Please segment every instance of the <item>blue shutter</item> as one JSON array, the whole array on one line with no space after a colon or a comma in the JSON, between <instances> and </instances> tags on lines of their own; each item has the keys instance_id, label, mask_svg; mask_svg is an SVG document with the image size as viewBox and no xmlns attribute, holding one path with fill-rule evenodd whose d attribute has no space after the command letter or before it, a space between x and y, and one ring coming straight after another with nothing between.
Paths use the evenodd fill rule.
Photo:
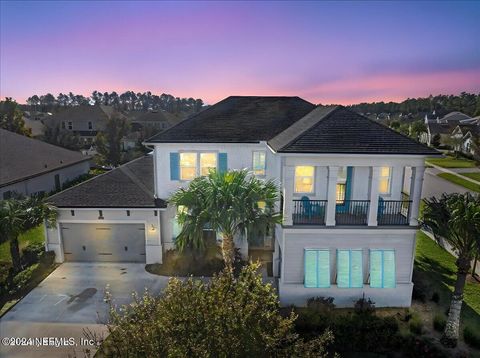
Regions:
<instances>
[{"instance_id":1,"label":"blue shutter","mask_svg":"<svg viewBox=\"0 0 480 358\"><path fill-rule=\"evenodd\" d=\"M350 167L347 167L346 183L345 196L345 200L350 200L351 198L352 177L353 171L353 167L349 166Z\"/></svg>"},{"instance_id":2,"label":"blue shutter","mask_svg":"<svg viewBox=\"0 0 480 358\"><path fill-rule=\"evenodd\" d=\"M317 251L313 250L305 250L305 269L304 286L307 287L317 287Z\"/></svg>"},{"instance_id":3,"label":"blue shutter","mask_svg":"<svg viewBox=\"0 0 480 358\"><path fill-rule=\"evenodd\" d=\"M363 265L362 261L363 255L362 250L350 250L350 287L354 288L358 288L363 287Z\"/></svg>"},{"instance_id":4,"label":"blue shutter","mask_svg":"<svg viewBox=\"0 0 480 358\"><path fill-rule=\"evenodd\" d=\"M219 160L218 168L219 172L224 172L228 171L228 166L227 153L219 153L218 156L218 162Z\"/></svg>"},{"instance_id":5,"label":"blue shutter","mask_svg":"<svg viewBox=\"0 0 480 358\"><path fill-rule=\"evenodd\" d=\"M330 287L330 254L329 250L318 250L317 253L317 287L323 288Z\"/></svg>"},{"instance_id":6,"label":"blue shutter","mask_svg":"<svg viewBox=\"0 0 480 358\"><path fill-rule=\"evenodd\" d=\"M383 287L386 288L395 288L396 286L395 271L395 252L392 250L386 250L384 251L383 252Z\"/></svg>"},{"instance_id":7,"label":"blue shutter","mask_svg":"<svg viewBox=\"0 0 480 358\"><path fill-rule=\"evenodd\" d=\"M381 288L383 285L382 269L383 261L383 256L382 251L378 250L370 250L370 286L374 288Z\"/></svg>"},{"instance_id":8,"label":"blue shutter","mask_svg":"<svg viewBox=\"0 0 480 358\"><path fill-rule=\"evenodd\" d=\"M343 288L348 288L350 285L350 250L337 250L337 286Z\"/></svg>"},{"instance_id":9,"label":"blue shutter","mask_svg":"<svg viewBox=\"0 0 480 358\"><path fill-rule=\"evenodd\" d=\"M170 155L170 176L171 180L179 180L180 176L180 171L179 164L180 158L179 153L175 152L171 152Z\"/></svg>"}]
</instances>

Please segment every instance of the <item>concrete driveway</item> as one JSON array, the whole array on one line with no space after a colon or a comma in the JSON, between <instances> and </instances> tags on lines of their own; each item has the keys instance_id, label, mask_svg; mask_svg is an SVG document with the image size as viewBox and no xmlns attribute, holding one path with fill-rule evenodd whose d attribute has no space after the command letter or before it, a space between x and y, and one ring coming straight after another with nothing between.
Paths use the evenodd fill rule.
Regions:
<instances>
[{"instance_id":1,"label":"concrete driveway","mask_svg":"<svg viewBox=\"0 0 480 358\"><path fill-rule=\"evenodd\" d=\"M147 288L153 293L159 293L167 286L168 278L149 274L144 270L144 264L116 263L64 263L25 297L0 320L0 338L8 337L31 338L56 337L68 338L73 337L76 345L62 345L58 347L46 346L33 342L27 342L28 346L21 347L0 345L0 357L61 357L74 356L83 357L83 349L88 348L88 344L82 345L80 339L84 337L83 330L87 328L100 334L105 331L105 327L100 323L105 322L108 307L104 300L104 294L107 284L116 304L130 303L132 299L131 292L135 291L141 293Z\"/></svg>"}]
</instances>

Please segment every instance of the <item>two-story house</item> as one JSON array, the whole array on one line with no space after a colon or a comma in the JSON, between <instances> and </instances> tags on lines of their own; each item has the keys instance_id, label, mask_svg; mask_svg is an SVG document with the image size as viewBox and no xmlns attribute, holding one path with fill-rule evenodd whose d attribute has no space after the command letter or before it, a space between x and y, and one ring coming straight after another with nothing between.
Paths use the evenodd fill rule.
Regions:
<instances>
[{"instance_id":1,"label":"two-story house","mask_svg":"<svg viewBox=\"0 0 480 358\"><path fill-rule=\"evenodd\" d=\"M304 305L308 298L317 296L334 297L337 305L349 306L364 293L380 306L409 306L411 302L412 278L418 210L421 196L425 157L437 154L433 150L343 107L318 107L298 97L235 97L227 98L146 141L153 149L153 153L52 197L60 212L57 228L48 229L48 248L56 251L58 260L162 262L164 250L172 249L179 228L175 219L177 209L168 205L167 200L171 194L197 176L207 174L211 167L221 171L246 168L260 178L275 178L281 187L284 222L276 227L272 236L267 238L237 238L236 243L244 256L254 257L262 249L269 255L274 276L278 277L278 289L282 304ZM401 192L404 187L409 188L409 197Z\"/></svg>"}]
</instances>

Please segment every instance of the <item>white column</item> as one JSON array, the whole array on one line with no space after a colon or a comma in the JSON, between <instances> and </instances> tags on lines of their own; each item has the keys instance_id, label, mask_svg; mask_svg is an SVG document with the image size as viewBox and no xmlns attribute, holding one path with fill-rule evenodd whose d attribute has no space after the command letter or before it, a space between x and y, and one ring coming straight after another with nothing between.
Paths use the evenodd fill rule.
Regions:
<instances>
[{"instance_id":1,"label":"white column","mask_svg":"<svg viewBox=\"0 0 480 358\"><path fill-rule=\"evenodd\" d=\"M378 188L379 188L380 167L371 167L370 191L370 198L368 218L368 226L378 226L377 220L378 210L379 192Z\"/></svg>"},{"instance_id":2,"label":"white column","mask_svg":"<svg viewBox=\"0 0 480 358\"><path fill-rule=\"evenodd\" d=\"M416 167L412 167L412 172L410 186L410 200L412 201L410 211L409 225L414 226L418 226L418 217L419 209L421 198L422 187L424 178L425 166L418 166Z\"/></svg>"},{"instance_id":3,"label":"white column","mask_svg":"<svg viewBox=\"0 0 480 358\"><path fill-rule=\"evenodd\" d=\"M328 178L327 197L328 203L327 201L326 220L326 226L335 226L336 222L335 223L336 201L336 191L337 179L339 167L335 166L328 166Z\"/></svg>"},{"instance_id":4,"label":"white column","mask_svg":"<svg viewBox=\"0 0 480 358\"><path fill-rule=\"evenodd\" d=\"M292 166L283 166L283 211L284 219L283 224L287 226L293 225L292 211L293 205L294 178L295 174L295 168Z\"/></svg>"}]
</instances>

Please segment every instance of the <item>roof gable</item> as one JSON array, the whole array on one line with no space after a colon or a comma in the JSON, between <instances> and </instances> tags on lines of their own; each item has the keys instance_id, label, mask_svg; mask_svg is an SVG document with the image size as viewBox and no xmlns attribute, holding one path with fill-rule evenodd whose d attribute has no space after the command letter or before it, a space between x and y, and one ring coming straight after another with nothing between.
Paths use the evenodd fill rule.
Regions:
<instances>
[{"instance_id":1,"label":"roof gable","mask_svg":"<svg viewBox=\"0 0 480 358\"><path fill-rule=\"evenodd\" d=\"M423 155L436 155L438 152L381 124L339 105L332 110L318 109L306 116L311 117L307 122L312 125L304 130L297 136L292 138L287 144L285 140L279 140L283 133L268 142L275 151L286 153L333 153L370 154L400 154Z\"/></svg>"}]
</instances>

